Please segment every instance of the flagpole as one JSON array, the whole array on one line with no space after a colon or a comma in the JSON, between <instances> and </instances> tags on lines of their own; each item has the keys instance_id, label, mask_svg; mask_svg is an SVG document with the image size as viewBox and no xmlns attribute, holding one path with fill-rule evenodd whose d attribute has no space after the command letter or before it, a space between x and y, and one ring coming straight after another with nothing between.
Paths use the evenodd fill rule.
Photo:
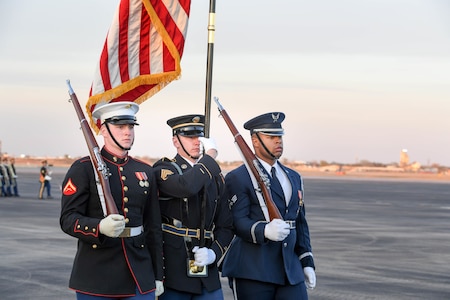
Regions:
<instances>
[{"instance_id":1,"label":"flagpole","mask_svg":"<svg viewBox=\"0 0 450 300\"><path fill-rule=\"evenodd\" d=\"M204 136L209 138L210 134L210 122L211 100L212 75L213 63L214 38L215 28L215 8L216 0L210 0L209 14L208 29L208 38L207 61L206 80L205 103L205 113ZM203 196L201 206L201 212L200 237L199 241L200 247L204 247L205 243L205 239L204 235L206 223L206 204L207 190L206 185L203 189Z\"/></svg>"},{"instance_id":2,"label":"flagpole","mask_svg":"<svg viewBox=\"0 0 450 300\"><path fill-rule=\"evenodd\" d=\"M208 31L208 39L207 60L206 79L205 102L205 127L204 131L205 137L209 138L210 128L211 95L212 83L213 58L214 44L215 22L215 12L216 0L210 0L209 14Z\"/></svg>"}]
</instances>

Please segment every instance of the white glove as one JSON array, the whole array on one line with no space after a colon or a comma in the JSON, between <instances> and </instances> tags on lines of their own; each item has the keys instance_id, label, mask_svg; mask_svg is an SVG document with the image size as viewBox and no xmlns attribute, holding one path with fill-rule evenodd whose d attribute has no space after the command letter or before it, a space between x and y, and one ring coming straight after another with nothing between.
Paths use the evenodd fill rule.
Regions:
<instances>
[{"instance_id":1,"label":"white glove","mask_svg":"<svg viewBox=\"0 0 450 300\"><path fill-rule=\"evenodd\" d=\"M194 254L195 262L194 260L194 265L197 266L204 266L209 265L215 262L216 256L214 251L208 248L204 247L200 248L197 246L195 246L192 251Z\"/></svg>"},{"instance_id":2,"label":"white glove","mask_svg":"<svg viewBox=\"0 0 450 300\"><path fill-rule=\"evenodd\" d=\"M162 281L158 280L156 280L155 283L156 284L155 295L157 297L164 293L164 286Z\"/></svg>"},{"instance_id":3,"label":"white glove","mask_svg":"<svg viewBox=\"0 0 450 300\"><path fill-rule=\"evenodd\" d=\"M311 267L306 267L304 268L303 268L305 279L305 284L308 290L309 289L314 289L316 285L316 275L314 269Z\"/></svg>"},{"instance_id":4,"label":"white glove","mask_svg":"<svg viewBox=\"0 0 450 300\"><path fill-rule=\"evenodd\" d=\"M289 234L290 232L290 228L288 224L282 220L280 219L273 219L270 223L266 224L264 231L264 236L268 239L274 241L281 241L285 239Z\"/></svg>"},{"instance_id":5,"label":"white glove","mask_svg":"<svg viewBox=\"0 0 450 300\"><path fill-rule=\"evenodd\" d=\"M199 141L201 142L201 146L205 153L206 153L214 158L217 157L218 153L218 152L215 140L212 138L199 137Z\"/></svg>"},{"instance_id":6,"label":"white glove","mask_svg":"<svg viewBox=\"0 0 450 300\"><path fill-rule=\"evenodd\" d=\"M124 216L123 216L119 214L111 214L106 217L100 221L99 227L99 231L103 234L109 237L118 237L125 227L125 223Z\"/></svg>"}]
</instances>

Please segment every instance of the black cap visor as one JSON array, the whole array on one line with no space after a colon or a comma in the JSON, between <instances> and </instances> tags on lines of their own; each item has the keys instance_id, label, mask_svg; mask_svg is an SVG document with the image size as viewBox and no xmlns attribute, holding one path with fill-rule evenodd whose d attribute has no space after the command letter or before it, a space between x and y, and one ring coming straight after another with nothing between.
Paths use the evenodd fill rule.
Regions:
<instances>
[{"instance_id":1,"label":"black cap visor","mask_svg":"<svg viewBox=\"0 0 450 300\"><path fill-rule=\"evenodd\" d=\"M134 116L124 115L122 116L116 116L109 118L105 120L105 123L107 123L115 125L123 125L127 124L140 125L136 122L136 118Z\"/></svg>"},{"instance_id":2,"label":"black cap visor","mask_svg":"<svg viewBox=\"0 0 450 300\"><path fill-rule=\"evenodd\" d=\"M203 137L204 135L204 127L202 126L185 126L187 127L182 127L174 129L173 131L173 135L177 135L192 137Z\"/></svg>"}]
</instances>

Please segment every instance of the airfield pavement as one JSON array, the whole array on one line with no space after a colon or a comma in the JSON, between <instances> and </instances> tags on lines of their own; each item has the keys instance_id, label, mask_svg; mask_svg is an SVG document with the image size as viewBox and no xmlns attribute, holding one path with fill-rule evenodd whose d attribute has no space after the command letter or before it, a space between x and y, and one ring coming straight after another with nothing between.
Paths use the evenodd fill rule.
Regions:
<instances>
[{"instance_id":1,"label":"airfield pavement","mask_svg":"<svg viewBox=\"0 0 450 300\"><path fill-rule=\"evenodd\" d=\"M305 176L305 201L316 264L317 288L308 292L310 300L339 299L381 299L385 300L428 299L450 299L450 182L434 182L430 181L329 178L311 177ZM52 299L75 299L75 294L67 286L77 241L61 231L59 225L61 186L64 170L55 170L52 177L52 192L54 199L37 200L39 168L18 169L20 198L9 197L0 199L0 300L31 299L35 300ZM223 285L225 300L232 300L232 295L224 278Z\"/></svg>"}]
</instances>

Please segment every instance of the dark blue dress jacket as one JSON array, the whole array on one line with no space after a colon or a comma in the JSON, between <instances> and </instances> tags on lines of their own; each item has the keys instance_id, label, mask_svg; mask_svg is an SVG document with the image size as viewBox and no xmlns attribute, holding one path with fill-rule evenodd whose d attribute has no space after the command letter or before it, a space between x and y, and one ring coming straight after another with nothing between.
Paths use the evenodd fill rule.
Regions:
<instances>
[{"instance_id":1,"label":"dark blue dress jacket","mask_svg":"<svg viewBox=\"0 0 450 300\"><path fill-rule=\"evenodd\" d=\"M283 285L294 285L304 281L303 268L307 266L314 267L308 226L305 216L305 211L303 203L303 183L300 175L295 171L279 164L287 175L292 187L292 195L288 205L282 197L282 191L272 190L272 197L278 208L284 220L295 221L296 226L284 240L279 242L270 241L264 237L264 229L267 223L252 184L251 179L245 165L241 166L227 174L225 178L227 192L232 206L231 208L236 235L225 257L223 264L222 275L226 277L248 279Z\"/></svg>"}]
</instances>

